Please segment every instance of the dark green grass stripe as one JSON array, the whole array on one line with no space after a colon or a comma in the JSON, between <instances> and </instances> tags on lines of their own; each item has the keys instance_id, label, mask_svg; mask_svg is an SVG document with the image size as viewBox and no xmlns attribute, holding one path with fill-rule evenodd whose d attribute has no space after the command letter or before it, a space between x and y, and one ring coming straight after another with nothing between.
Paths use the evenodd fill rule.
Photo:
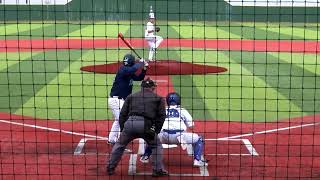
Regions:
<instances>
[{"instance_id":1,"label":"dark green grass stripe","mask_svg":"<svg viewBox=\"0 0 320 180\"><path fill-rule=\"evenodd\" d=\"M229 32L238 35L244 39L249 39L266 40L264 39L273 40L285 40L300 39L304 39L298 36L291 36L286 34L278 33L270 31L259 29L254 27L240 26L219 26L216 28L218 28L227 32Z\"/></svg>"},{"instance_id":2,"label":"dark green grass stripe","mask_svg":"<svg viewBox=\"0 0 320 180\"><path fill-rule=\"evenodd\" d=\"M289 63L286 61L280 59L274 55L266 53L235 52L225 53L235 61L240 64L254 75L263 80L268 85L272 87L292 103L301 109L304 113L311 114L320 112L320 99L316 97L320 97L320 90L319 83L315 83L320 81L320 77L304 68L298 66L293 63Z\"/></svg>"},{"instance_id":3,"label":"dark green grass stripe","mask_svg":"<svg viewBox=\"0 0 320 180\"><path fill-rule=\"evenodd\" d=\"M79 59L82 55L80 51L59 51L59 55L54 51L38 54L32 57L32 60L24 60L17 64L11 66L7 69L0 71L0 82L1 102L0 107L2 110L6 109L6 112L13 113L20 108L29 100L34 97L37 93L39 91L48 84L59 75L62 71L70 66L75 60Z\"/></svg>"},{"instance_id":4,"label":"dark green grass stripe","mask_svg":"<svg viewBox=\"0 0 320 180\"><path fill-rule=\"evenodd\" d=\"M42 26L42 27L25 31L24 31L13 33L8 32L9 34L5 36L0 37L2 39L29 39L36 38L34 39L46 37L47 38L55 38L63 36L67 36L71 33L87 26L89 25L85 24L70 24L64 23L66 24L54 24L46 26Z\"/></svg>"}]
</instances>

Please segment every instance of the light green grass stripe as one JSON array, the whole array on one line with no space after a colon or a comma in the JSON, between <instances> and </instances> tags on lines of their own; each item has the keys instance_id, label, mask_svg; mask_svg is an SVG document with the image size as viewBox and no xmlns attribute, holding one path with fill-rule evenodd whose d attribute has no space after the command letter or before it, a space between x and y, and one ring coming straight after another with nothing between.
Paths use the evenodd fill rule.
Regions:
<instances>
[{"instance_id":1,"label":"light green grass stripe","mask_svg":"<svg viewBox=\"0 0 320 180\"><path fill-rule=\"evenodd\" d=\"M100 74L96 74L88 72L84 72L80 71L80 67L89 65L110 63L117 62L119 57L123 57L126 51L122 50L98 50L74 51L74 53L78 53L82 56L75 61L71 63L69 67L60 72L56 78L51 81L37 93L35 97L34 97L24 104L23 108L20 109L16 112L21 114L23 109L24 114L30 114L35 112L34 116L41 118L57 119L64 120L95 120L112 119L112 115L107 106L107 98L113 83L114 75Z\"/></svg>"},{"instance_id":2,"label":"light green grass stripe","mask_svg":"<svg viewBox=\"0 0 320 180\"><path fill-rule=\"evenodd\" d=\"M255 27L256 29L260 29L264 31L273 32L281 34L284 34L289 36L292 37L293 41L294 39L309 40L318 40L320 36L320 32L315 31L311 29L304 28L290 27L284 27L280 26L278 27Z\"/></svg>"},{"instance_id":3,"label":"light green grass stripe","mask_svg":"<svg viewBox=\"0 0 320 180\"><path fill-rule=\"evenodd\" d=\"M49 98L47 98L46 94L42 95L40 98L38 97L39 91L43 92L48 91L46 92L55 91L55 88L51 89L47 85L51 83L55 83L55 80L59 74L69 67L75 60L79 59L81 52L79 51L59 51L59 53L54 52L48 53L49 52L43 53L43 57L39 56L33 59L32 63L33 65L33 70L32 68L27 71L29 72L24 74L28 75L25 78L28 83L33 83L35 87L27 90L31 92L27 96L23 95L24 101L20 102L20 106L15 111L15 113L40 118L48 118L46 110L42 109L38 104L46 104L55 103ZM63 83L59 85L63 87ZM27 66L28 64L22 65ZM21 90L24 92L24 89ZM39 109L36 108L39 107Z\"/></svg>"},{"instance_id":4,"label":"light green grass stripe","mask_svg":"<svg viewBox=\"0 0 320 180\"><path fill-rule=\"evenodd\" d=\"M201 39L205 38L220 39L239 39L241 38L239 35L225 31L215 26L208 26L190 25L171 25L171 27L177 31L180 35L181 37L186 38L197 38Z\"/></svg>"},{"instance_id":5,"label":"light green grass stripe","mask_svg":"<svg viewBox=\"0 0 320 180\"><path fill-rule=\"evenodd\" d=\"M220 51L183 51L181 58L184 60L189 59L193 59L193 63L203 63L209 65L215 65L228 68L228 71L224 73L201 76L193 76L196 88L203 98L204 98L207 109L206 110L213 119L228 121L262 122L267 121L273 121L279 118L289 118L289 113L277 113L278 110L286 111L286 108L281 109L280 105L285 104L283 105L289 104L289 100L277 92L274 88L269 86L263 80L258 77L253 75L252 72L244 68L238 63L232 60L232 56L229 57L229 53ZM297 111L302 111L293 104L291 108Z\"/></svg>"},{"instance_id":6,"label":"light green grass stripe","mask_svg":"<svg viewBox=\"0 0 320 180\"><path fill-rule=\"evenodd\" d=\"M318 25L317 23L313 23L299 22L231 22L232 24L236 23L240 25L247 26L253 26L257 27L261 26L263 27L267 26L272 27L280 27L278 26L287 27L293 27L291 26L298 27L303 27L307 26L312 27L317 27Z\"/></svg>"},{"instance_id":7,"label":"light green grass stripe","mask_svg":"<svg viewBox=\"0 0 320 180\"><path fill-rule=\"evenodd\" d=\"M271 52L267 54L269 54L280 59L282 61L287 63L287 65L292 64L293 64L297 67L304 69L304 73L308 73L306 72L312 73L319 76L320 74L320 55L318 54L313 54L295 53L294 54L288 53L273 53Z\"/></svg>"},{"instance_id":8,"label":"light green grass stripe","mask_svg":"<svg viewBox=\"0 0 320 180\"><path fill-rule=\"evenodd\" d=\"M5 52L1 52L0 55L0 71L3 71L5 69L10 69L10 67L20 62L20 61L29 60L33 57L32 56L39 54L39 52Z\"/></svg>"},{"instance_id":9,"label":"light green grass stripe","mask_svg":"<svg viewBox=\"0 0 320 180\"><path fill-rule=\"evenodd\" d=\"M287 32L283 33L279 31L272 32L274 31L269 31L268 32L269 28L274 29L274 28L279 30L280 25L279 23L279 26L263 26L253 23L249 25L242 25L244 24L238 22L234 22L229 25L225 26L217 26L222 30L236 34L237 34L243 38L241 39L259 39L263 40L266 39L275 40L282 39L286 40L297 39L304 39L302 38L293 34L285 34L288 33L288 32L284 30L283 32Z\"/></svg>"},{"instance_id":10,"label":"light green grass stripe","mask_svg":"<svg viewBox=\"0 0 320 180\"><path fill-rule=\"evenodd\" d=\"M252 72L256 76L257 76L263 80L271 87L275 88L278 92L280 94L286 97L286 99L290 100L290 103L282 105L280 111L287 112L288 116L292 117L299 116L306 114L313 114L318 112L320 107L320 100L317 98L320 93L320 88L317 82L320 80L315 74L292 63L288 63L277 57L267 53L255 53L255 54L236 52L231 52L234 61L241 63L243 67ZM299 107L299 109L294 108L294 106Z\"/></svg>"},{"instance_id":11,"label":"light green grass stripe","mask_svg":"<svg viewBox=\"0 0 320 180\"><path fill-rule=\"evenodd\" d=\"M51 25L49 24L38 24L20 23L18 24L2 24L2 26L0 26L0 36L11 35L22 35L27 36L33 34L30 32L36 29L45 27Z\"/></svg>"},{"instance_id":12,"label":"light green grass stripe","mask_svg":"<svg viewBox=\"0 0 320 180\"><path fill-rule=\"evenodd\" d=\"M4 103L0 103L0 110L11 113L15 112L18 109L48 83L57 76L58 72L67 67L72 59L69 59L69 55L64 52L66 51L61 51L57 53L53 51L37 53L36 55L32 56L31 60L24 60L11 66L7 69L1 71L2 75L0 77L0 85L1 98L0 100ZM58 61L64 58L68 58L69 61Z\"/></svg>"},{"instance_id":13,"label":"light green grass stripe","mask_svg":"<svg viewBox=\"0 0 320 180\"><path fill-rule=\"evenodd\" d=\"M31 24L31 26L36 26L32 29L20 30L13 26L11 27L13 32L10 34L6 34L6 32L1 36L0 35L1 39L7 38L5 39L31 39L48 38L67 37L71 33L78 30L83 27L85 27L88 25L84 24L78 24L60 23L48 24ZM8 32L10 32L11 31L6 31Z\"/></svg>"},{"instance_id":14,"label":"light green grass stripe","mask_svg":"<svg viewBox=\"0 0 320 180\"><path fill-rule=\"evenodd\" d=\"M67 34L65 36L73 37L74 38L78 37L79 38L117 38L118 33L120 32L124 33L129 29L129 25L121 25L123 24L116 25L112 24L108 25L104 24L96 24L94 25L90 25L83 27L80 28L80 29Z\"/></svg>"},{"instance_id":15,"label":"light green grass stripe","mask_svg":"<svg viewBox=\"0 0 320 180\"><path fill-rule=\"evenodd\" d=\"M69 54L67 51L66 57L62 57L58 58L56 63L62 62L69 64L65 68L61 69L55 77L44 85L36 94L23 104L22 108L19 109L15 112L18 114L28 115L39 118L60 119L64 119L68 115L71 119L71 109L64 109L72 103L71 98L71 92L75 93L83 87L79 86L82 82L81 80L76 77L79 75L79 69L75 69L72 67L78 67L72 65L81 59L81 54L83 57L86 53L86 51L71 51ZM70 83L75 84L75 88L70 89ZM78 99L78 97L72 99Z\"/></svg>"}]
</instances>

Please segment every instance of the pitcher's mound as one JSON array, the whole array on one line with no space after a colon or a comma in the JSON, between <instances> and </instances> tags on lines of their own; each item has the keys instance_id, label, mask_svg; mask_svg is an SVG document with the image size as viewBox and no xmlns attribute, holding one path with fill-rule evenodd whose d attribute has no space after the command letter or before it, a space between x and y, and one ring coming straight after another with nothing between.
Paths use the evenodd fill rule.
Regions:
<instances>
[{"instance_id":1,"label":"pitcher's mound","mask_svg":"<svg viewBox=\"0 0 320 180\"><path fill-rule=\"evenodd\" d=\"M181 62L173 60L158 60L149 63L149 68L147 72L148 75L182 75L199 74L219 73L227 71L227 69L223 67L205 65L189 63L190 62ZM110 74L116 74L119 68L122 64L122 62L117 62L119 63L115 63L99 65L87 66L81 67L81 70L84 71L97 73Z\"/></svg>"}]
</instances>

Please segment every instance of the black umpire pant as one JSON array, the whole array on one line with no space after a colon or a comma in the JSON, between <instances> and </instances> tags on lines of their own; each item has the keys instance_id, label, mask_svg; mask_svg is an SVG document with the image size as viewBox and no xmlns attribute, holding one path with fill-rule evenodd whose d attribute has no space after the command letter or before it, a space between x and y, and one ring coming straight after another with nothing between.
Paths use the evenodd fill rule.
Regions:
<instances>
[{"instance_id":1,"label":"black umpire pant","mask_svg":"<svg viewBox=\"0 0 320 180\"><path fill-rule=\"evenodd\" d=\"M145 119L141 116L130 116L126 122L125 122L123 131L120 134L120 136L118 140L113 147L107 167L108 168L115 169L118 164L121 159L121 158L126 147L130 142L137 138L142 138L147 142L148 146L152 148L152 153L151 160L153 168L153 170L160 171L158 170L164 169L163 162L162 145L157 135L155 135L154 139L149 139L145 137L144 120Z\"/></svg>"}]
</instances>

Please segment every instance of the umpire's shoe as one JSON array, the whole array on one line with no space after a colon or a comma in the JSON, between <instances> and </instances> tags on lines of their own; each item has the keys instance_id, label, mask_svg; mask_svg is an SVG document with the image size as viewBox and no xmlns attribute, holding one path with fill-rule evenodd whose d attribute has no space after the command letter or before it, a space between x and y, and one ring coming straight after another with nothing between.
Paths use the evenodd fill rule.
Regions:
<instances>
[{"instance_id":1,"label":"umpire's shoe","mask_svg":"<svg viewBox=\"0 0 320 180\"><path fill-rule=\"evenodd\" d=\"M168 172L161 169L162 170L153 170L152 176L154 177L167 176L169 175Z\"/></svg>"},{"instance_id":2,"label":"umpire's shoe","mask_svg":"<svg viewBox=\"0 0 320 180\"><path fill-rule=\"evenodd\" d=\"M113 168L107 168L107 175L111 176L112 175L115 173L115 169Z\"/></svg>"}]
</instances>

